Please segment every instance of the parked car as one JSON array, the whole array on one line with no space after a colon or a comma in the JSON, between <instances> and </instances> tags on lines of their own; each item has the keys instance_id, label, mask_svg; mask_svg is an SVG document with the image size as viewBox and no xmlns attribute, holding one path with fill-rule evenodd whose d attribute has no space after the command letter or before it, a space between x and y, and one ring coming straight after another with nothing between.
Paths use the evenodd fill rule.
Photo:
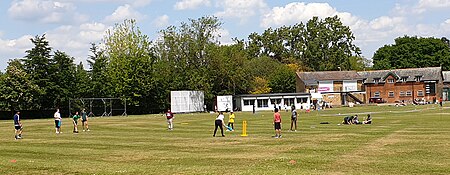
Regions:
<instances>
[{"instance_id":1,"label":"parked car","mask_svg":"<svg viewBox=\"0 0 450 175\"><path fill-rule=\"evenodd\" d=\"M369 99L369 103L384 103L387 102L382 99L383 98L378 97L373 97Z\"/></svg>"}]
</instances>

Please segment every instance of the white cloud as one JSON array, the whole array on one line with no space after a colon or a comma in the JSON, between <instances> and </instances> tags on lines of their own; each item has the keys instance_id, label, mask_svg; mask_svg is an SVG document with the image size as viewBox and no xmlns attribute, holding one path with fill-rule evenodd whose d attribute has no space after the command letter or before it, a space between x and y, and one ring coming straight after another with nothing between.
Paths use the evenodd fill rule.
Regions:
<instances>
[{"instance_id":1,"label":"white cloud","mask_svg":"<svg viewBox=\"0 0 450 175\"><path fill-rule=\"evenodd\" d=\"M126 5L120 6L110 15L105 17L104 21L107 23L117 23L121 22L126 19L133 19L140 20L146 17L142 14L137 11L131 6L128 4L124 4Z\"/></svg>"},{"instance_id":2,"label":"white cloud","mask_svg":"<svg viewBox=\"0 0 450 175\"><path fill-rule=\"evenodd\" d=\"M0 64L0 69L3 70L7 67L7 64L8 60L12 59L21 58L25 55L25 51L31 48L32 44L30 40L33 37L30 35L25 35L15 39L4 39L0 38L0 55L2 55L0 58L0 62L3 64Z\"/></svg>"},{"instance_id":3,"label":"white cloud","mask_svg":"<svg viewBox=\"0 0 450 175\"><path fill-rule=\"evenodd\" d=\"M167 27L165 26L169 25L169 16L167 15L163 15L158 17L153 21L153 25L154 24L158 27Z\"/></svg>"},{"instance_id":4,"label":"white cloud","mask_svg":"<svg viewBox=\"0 0 450 175\"><path fill-rule=\"evenodd\" d=\"M118 4L129 4L135 8L144 7L150 4L153 0L59 0L62 1L78 3L87 3L91 4L102 3L106 3L113 4L111 3Z\"/></svg>"},{"instance_id":5,"label":"white cloud","mask_svg":"<svg viewBox=\"0 0 450 175\"><path fill-rule=\"evenodd\" d=\"M83 21L87 20L86 17L75 12L76 8L72 3L68 3L56 1L48 0L17 0L12 2L10 8L9 6L8 12L9 16L16 20L20 20L34 22L36 21L42 23L58 23L68 21L73 21L67 19L72 19L76 21ZM83 18L79 17L83 16Z\"/></svg>"},{"instance_id":6,"label":"white cloud","mask_svg":"<svg viewBox=\"0 0 450 175\"><path fill-rule=\"evenodd\" d=\"M261 22L261 26L266 28L269 27L276 27L284 25L289 25L301 22L305 22L315 16L322 18L338 15L343 23L350 26L360 24L360 19L346 12L338 12L335 8L331 7L328 3L313 3L305 4L307 3L293 2L295 3L290 3L283 7L275 7L268 13L264 16Z\"/></svg>"},{"instance_id":7,"label":"white cloud","mask_svg":"<svg viewBox=\"0 0 450 175\"><path fill-rule=\"evenodd\" d=\"M417 5L418 12L421 13L426 11L430 9L437 9L450 8L450 0L420 0Z\"/></svg>"},{"instance_id":8,"label":"white cloud","mask_svg":"<svg viewBox=\"0 0 450 175\"><path fill-rule=\"evenodd\" d=\"M183 0L176 2L176 4L174 5L174 9L178 10L195 9L202 5L206 6L210 6L211 4L210 0Z\"/></svg>"},{"instance_id":9,"label":"white cloud","mask_svg":"<svg viewBox=\"0 0 450 175\"><path fill-rule=\"evenodd\" d=\"M371 28L375 30L386 29L392 28L396 26L400 23L403 23L404 19L401 17L393 17L383 16L378 18L377 18L371 21L369 25L370 25Z\"/></svg>"},{"instance_id":10,"label":"white cloud","mask_svg":"<svg viewBox=\"0 0 450 175\"><path fill-rule=\"evenodd\" d=\"M225 10L216 13L215 15L219 17L240 18L241 22L245 22L250 17L262 14L268 10L268 7L264 0L224 0L218 2L217 6L221 7Z\"/></svg>"},{"instance_id":11,"label":"white cloud","mask_svg":"<svg viewBox=\"0 0 450 175\"><path fill-rule=\"evenodd\" d=\"M222 29L220 29L213 34L217 36L221 36L218 39L221 45L229 45L234 44L234 41L233 41L229 31L226 29L220 28Z\"/></svg>"}]
</instances>

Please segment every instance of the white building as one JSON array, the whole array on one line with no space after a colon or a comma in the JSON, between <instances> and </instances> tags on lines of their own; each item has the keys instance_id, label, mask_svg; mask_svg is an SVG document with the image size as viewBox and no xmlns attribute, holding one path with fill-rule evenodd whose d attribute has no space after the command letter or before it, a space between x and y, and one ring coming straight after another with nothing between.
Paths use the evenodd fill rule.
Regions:
<instances>
[{"instance_id":1,"label":"white building","mask_svg":"<svg viewBox=\"0 0 450 175\"><path fill-rule=\"evenodd\" d=\"M274 94L252 94L238 95L234 96L235 104L236 108L242 111L253 111L254 106L256 111L260 111L264 110L268 111L273 110L276 105L278 109L280 104L283 111L285 107L289 110L292 105L295 105L296 109L310 109L311 97L311 93L276 93Z\"/></svg>"}]
</instances>

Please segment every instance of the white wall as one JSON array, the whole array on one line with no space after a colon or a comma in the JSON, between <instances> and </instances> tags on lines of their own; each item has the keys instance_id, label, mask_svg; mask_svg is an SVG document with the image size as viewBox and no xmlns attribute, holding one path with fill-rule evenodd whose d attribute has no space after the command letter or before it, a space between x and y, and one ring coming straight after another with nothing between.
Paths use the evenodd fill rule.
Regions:
<instances>
[{"instance_id":1,"label":"white wall","mask_svg":"<svg viewBox=\"0 0 450 175\"><path fill-rule=\"evenodd\" d=\"M232 111L233 109L233 99L232 95L228 95L226 96L218 96L216 97L217 107L218 111Z\"/></svg>"},{"instance_id":2,"label":"white wall","mask_svg":"<svg viewBox=\"0 0 450 175\"><path fill-rule=\"evenodd\" d=\"M201 91L171 91L171 111L175 113L196 112L200 112L204 110L203 108L204 104L204 93Z\"/></svg>"}]
</instances>

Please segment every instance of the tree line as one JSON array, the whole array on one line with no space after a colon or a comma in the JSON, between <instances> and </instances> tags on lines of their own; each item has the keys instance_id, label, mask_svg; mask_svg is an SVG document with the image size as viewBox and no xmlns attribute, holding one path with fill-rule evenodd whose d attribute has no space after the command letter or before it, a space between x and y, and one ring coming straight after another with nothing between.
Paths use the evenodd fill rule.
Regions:
<instances>
[{"instance_id":1,"label":"tree line","mask_svg":"<svg viewBox=\"0 0 450 175\"><path fill-rule=\"evenodd\" d=\"M262 34L251 33L246 40L234 38L234 44L222 45L219 41L222 22L214 16L207 16L196 19L191 19L176 26L170 26L160 31L159 38L152 40L140 30L135 20L126 20L107 31L102 42L91 44L89 57L87 58L88 68L84 68L82 63L75 64L73 57L60 50L53 50L44 34L30 39L35 46L28 50L23 58L11 59L4 73L0 73L0 110L47 110L68 105L69 99L93 97L111 97L127 99L128 114L158 113L170 106L170 90L199 90L205 92L205 101L208 107L212 108L215 95L239 94L282 93L295 92L296 71L358 70L369 69L369 60L360 56L361 51L353 42L355 38L349 27L344 25L337 16L321 19L314 17L305 23L266 29ZM382 47L374 56L374 68L386 68L380 65L397 66L396 62L385 61L393 58L383 56ZM448 58L448 47L446 52L442 53ZM447 62L438 61L433 63L443 64Z\"/></svg>"}]
</instances>

